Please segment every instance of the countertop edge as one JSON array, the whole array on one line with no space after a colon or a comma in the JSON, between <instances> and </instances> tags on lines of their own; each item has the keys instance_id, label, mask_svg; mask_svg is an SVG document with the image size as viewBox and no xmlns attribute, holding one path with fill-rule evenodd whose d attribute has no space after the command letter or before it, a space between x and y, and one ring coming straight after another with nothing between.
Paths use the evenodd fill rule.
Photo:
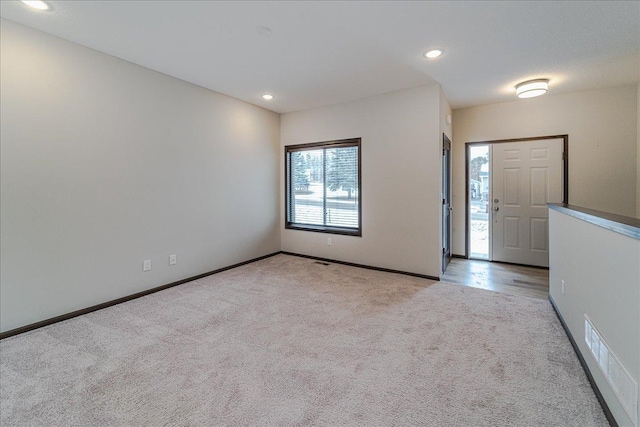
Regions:
<instances>
[{"instance_id":1,"label":"countertop edge","mask_svg":"<svg viewBox=\"0 0 640 427\"><path fill-rule=\"evenodd\" d=\"M548 208L557 211L607 229L620 234L627 236L636 240L640 240L640 219L595 210L563 203L549 203Z\"/></svg>"}]
</instances>

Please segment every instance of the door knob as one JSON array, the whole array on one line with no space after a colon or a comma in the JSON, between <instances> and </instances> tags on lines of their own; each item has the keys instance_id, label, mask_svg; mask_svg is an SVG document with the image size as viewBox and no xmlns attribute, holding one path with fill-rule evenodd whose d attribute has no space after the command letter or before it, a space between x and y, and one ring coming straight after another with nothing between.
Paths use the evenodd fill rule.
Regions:
<instances>
[{"instance_id":1,"label":"door knob","mask_svg":"<svg viewBox=\"0 0 640 427\"><path fill-rule=\"evenodd\" d=\"M497 212L498 210L499 212L499 207L497 206L496 206L492 209Z\"/></svg>"}]
</instances>

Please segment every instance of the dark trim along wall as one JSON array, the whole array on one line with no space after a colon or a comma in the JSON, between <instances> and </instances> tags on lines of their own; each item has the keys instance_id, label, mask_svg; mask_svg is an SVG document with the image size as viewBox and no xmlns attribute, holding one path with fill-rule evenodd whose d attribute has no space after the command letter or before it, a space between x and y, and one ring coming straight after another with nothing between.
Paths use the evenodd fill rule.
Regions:
<instances>
[{"instance_id":1,"label":"dark trim along wall","mask_svg":"<svg viewBox=\"0 0 640 427\"><path fill-rule=\"evenodd\" d=\"M280 253L279 251L270 254L249 260L201 274L163 285L133 294L109 301L44 320L21 327L0 333L0 340L12 336L23 333L49 325L79 316L138 298L201 278L218 273L241 266L267 258L271 257Z\"/></svg>"},{"instance_id":2,"label":"dark trim along wall","mask_svg":"<svg viewBox=\"0 0 640 427\"><path fill-rule=\"evenodd\" d=\"M427 279L437 281L441 280L438 277L409 272L390 269L372 266L353 263L318 257L294 253L282 251L282 254L323 261L324 262L339 264L355 267L368 269L385 272L405 275Z\"/></svg>"},{"instance_id":3,"label":"dark trim along wall","mask_svg":"<svg viewBox=\"0 0 640 427\"><path fill-rule=\"evenodd\" d=\"M570 331L558 309L553 299L550 294L548 298L559 320L564 329L585 373L590 384L604 412L607 419L612 427L618 427L618 424L600 391L591 373L589 368L580 351Z\"/></svg>"},{"instance_id":4,"label":"dark trim along wall","mask_svg":"<svg viewBox=\"0 0 640 427\"><path fill-rule=\"evenodd\" d=\"M286 252L280 251L235 264L205 273L183 279L133 294L61 315L0 333L0 340L59 322L66 320L138 298L211 275L235 268L280 254L284 254L339 264L375 270L412 276L438 281L439 278L420 274L363 265L340 261Z\"/></svg>"}]
</instances>

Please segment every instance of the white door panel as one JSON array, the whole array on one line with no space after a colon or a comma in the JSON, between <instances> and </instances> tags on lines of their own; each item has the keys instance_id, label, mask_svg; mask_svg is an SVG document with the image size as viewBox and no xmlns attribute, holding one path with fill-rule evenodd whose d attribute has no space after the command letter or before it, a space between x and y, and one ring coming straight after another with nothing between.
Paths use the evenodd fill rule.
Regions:
<instances>
[{"instance_id":1,"label":"white door panel","mask_svg":"<svg viewBox=\"0 0 640 427\"><path fill-rule=\"evenodd\" d=\"M491 168L492 184L491 217L492 225L492 260L548 267L548 212L547 203L561 203L563 198L562 165L563 139L558 139L540 140L493 144L491 149L492 164Z\"/></svg>"},{"instance_id":2,"label":"white door panel","mask_svg":"<svg viewBox=\"0 0 640 427\"><path fill-rule=\"evenodd\" d=\"M513 207L520 207L519 193L520 179L520 168L504 168L503 177L503 205Z\"/></svg>"}]
</instances>

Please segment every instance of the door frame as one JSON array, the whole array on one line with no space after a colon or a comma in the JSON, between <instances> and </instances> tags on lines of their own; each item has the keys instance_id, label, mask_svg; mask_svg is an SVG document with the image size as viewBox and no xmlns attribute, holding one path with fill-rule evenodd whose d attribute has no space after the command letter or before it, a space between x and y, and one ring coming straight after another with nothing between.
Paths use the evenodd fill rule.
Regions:
<instances>
[{"instance_id":1,"label":"door frame","mask_svg":"<svg viewBox=\"0 0 640 427\"><path fill-rule=\"evenodd\" d=\"M569 188L569 137L567 133L562 135L541 136L535 137L517 138L497 140L466 142L465 145L465 250L464 259L470 259L470 249L469 228L470 224L469 205L469 167L470 147L474 145L489 145L501 143L521 142L552 139L563 139L563 203L568 204Z\"/></svg>"},{"instance_id":2,"label":"door frame","mask_svg":"<svg viewBox=\"0 0 640 427\"><path fill-rule=\"evenodd\" d=\"M441 273L444 273L452 257L452 226L453 224L452 217L452 145L450 139L443 132L442 149L442 202L441 206L442 212L441 219L442 217L442 256ZM448 224L446 224L444 211L445 205L445 194L448 199ZM447 161L447 166L445 169L444 161L446 157ZM449 240L445 244L445 235ZM444 155L448 149L448 156ZM445 251L448 247L448 252Z\"/></svg>"}]
</instances>

